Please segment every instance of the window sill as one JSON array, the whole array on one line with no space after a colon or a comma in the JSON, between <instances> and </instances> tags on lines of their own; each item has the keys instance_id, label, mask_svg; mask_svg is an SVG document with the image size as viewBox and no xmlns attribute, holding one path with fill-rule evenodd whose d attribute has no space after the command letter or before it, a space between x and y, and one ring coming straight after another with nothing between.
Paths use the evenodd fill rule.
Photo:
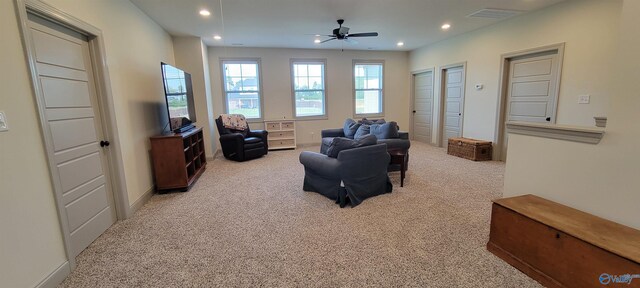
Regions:
<instances>
[{"instance_id":1,"label":"window sill","mask_svg":"<svg viewBox=\"0 0 640 288\"><path fill-rule=\"evenodd\" d=\"M328 117L326 116L305 116L303 117L295 117L294 119L297 121L306 121L323 120L328 120Z\"/></svg>"},{"instance_id":2,"label":"window sill","mask_svg":"<svg viewBox=\"0 0 640 288\"><path fill-rule=\"evenodd\" d=\"M562 140L592 144L598 144L604 135L605 131L601 128L563 125L556 125L541 123L520 122L516 121L511 121L506 123L508 133Z\"/></svg>"}]
</instances>

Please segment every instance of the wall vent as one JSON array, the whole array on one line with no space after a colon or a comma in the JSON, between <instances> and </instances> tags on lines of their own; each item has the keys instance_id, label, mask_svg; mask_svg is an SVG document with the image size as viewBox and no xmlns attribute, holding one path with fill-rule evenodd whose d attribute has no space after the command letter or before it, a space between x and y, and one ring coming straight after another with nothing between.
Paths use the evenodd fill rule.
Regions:
<instances>
[{"instance_id":1,"label":"wall vent","mask_svg":"<svg viewBox=\"0 0 640 288\"><path fill-rule=\"evenodd\" d=\"M467 17L481 18L496 19L504 19L512 17L517 15L523 13L522 11L513 10L497 9L482 9L468 15Z\"/></svg>"}]
</instances>

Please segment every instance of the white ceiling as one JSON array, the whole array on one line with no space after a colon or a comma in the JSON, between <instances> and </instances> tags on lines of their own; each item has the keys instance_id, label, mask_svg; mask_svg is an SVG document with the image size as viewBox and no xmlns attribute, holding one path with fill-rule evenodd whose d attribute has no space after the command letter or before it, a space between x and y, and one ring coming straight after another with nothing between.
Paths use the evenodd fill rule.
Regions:
<instances>
[{"instance_id":1,"label":"white ceiling","mask_svg":"<svg viewBox=\"0 0 640 288\"><path fill-rule=\"evenodd\" d=\"M519 10L527 13L565 0L130 0L173 36L198 36L203 38L205 43L210 46L233 46L252 47L276 47L332 49L380 50L412 50L457 35L496 23L501 20L481 18L471 18L466 16L478 10L486 8ZM369 32L379 32L379 37L355 38L359 43L354 45L337 40L321 44L314 44L315 34L331 34L332 30L338 27L336 20L341 18L346 20L343 25L351 28L350 33ZM204 7L212 13L207 17L199 16L198 11ZM453 26L447 31L442 31L440 27L444 23L449 23ZM400 41L405 42L404 48L395 46ZM213 40L215 34L222 36L222 40ZM323 41L327 37L320 37Z\"/></svg>"}]
</instances>

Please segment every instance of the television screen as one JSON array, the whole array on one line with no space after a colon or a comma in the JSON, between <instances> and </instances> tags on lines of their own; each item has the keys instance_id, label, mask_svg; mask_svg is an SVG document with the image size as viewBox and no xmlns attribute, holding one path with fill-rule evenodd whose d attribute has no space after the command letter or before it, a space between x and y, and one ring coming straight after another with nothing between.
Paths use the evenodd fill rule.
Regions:
<instances>
[{"instance_id":1,"label":"television screen","mask_svg":"<svg viewBox=\"0 0 640 288\"><path fill-rule=\"evenodd\" d=\"M168 111L170 127L171 131L178 132L182 132L192 128L193 126L191 123L196 121L193 106L193 95L191 79L191 75L182 70L165 63L161 63L166 102Z\"/></svg>"}]
</instances>

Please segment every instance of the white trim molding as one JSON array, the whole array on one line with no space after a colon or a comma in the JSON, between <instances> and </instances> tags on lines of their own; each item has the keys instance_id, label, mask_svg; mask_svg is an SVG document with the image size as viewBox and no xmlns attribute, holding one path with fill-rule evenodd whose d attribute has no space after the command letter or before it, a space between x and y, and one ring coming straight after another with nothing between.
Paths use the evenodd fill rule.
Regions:
<instances>
[{"instance_id":1,"label":"white trim molding","mask_svg":"<svg viewBox=\"0 0 640 288\"><path fill-rule=\"evenodd\" d=\"M66 277L71 273L71 268L68 261L66 261L58 267L50 274L34 287L41 288L52 288L56 287L63 282Z\"/></svg>"},{"instance_id":2,"label":"white trim molding","mask_svg":"<svg viewBox=\"0 0 640 288\"><path fill-rule=\"evenodd\" d=\"M563 140L577 142L592 144L598 144L603 137L605 133L604 129L593 127L586 127L563 125L557 125L542 123L535 123L525 122L511 121L506 123L507 131L508 133L540 137Z\"/></svg>"},{"instance_id":3,"label":"white trim molding","mask_svg":"<svg viewBox=\"0 0 640 288\"><path fill-rule=\"evenodd\" d=\"M156 190L156 188L154 184L153 186L146 191L142 196L131 205L130 210L130 216L131 216L146 204L151 198Z\"/></svg>"}]
</instances>

